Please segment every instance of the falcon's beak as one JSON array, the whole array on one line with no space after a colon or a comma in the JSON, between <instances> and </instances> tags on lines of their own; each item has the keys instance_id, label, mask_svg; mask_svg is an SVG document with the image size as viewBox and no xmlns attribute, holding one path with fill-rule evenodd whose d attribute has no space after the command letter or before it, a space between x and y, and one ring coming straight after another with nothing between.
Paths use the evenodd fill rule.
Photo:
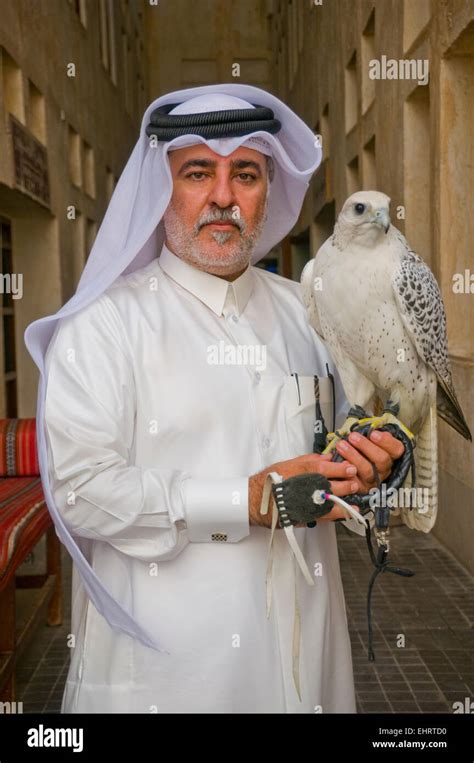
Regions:
<instances>
[{"instance_id":1,"label":"falcon's beak","mask_svg":"<svg viewBox=\"0 0 474 763\"><path fill-rule=\"evenodd\" d=\"M383 208L377 210L373 219L372 220L373 223L378 225L383 228L386 234L390 227L391 221L387 209Z\"/></svg>"}]
</instances>

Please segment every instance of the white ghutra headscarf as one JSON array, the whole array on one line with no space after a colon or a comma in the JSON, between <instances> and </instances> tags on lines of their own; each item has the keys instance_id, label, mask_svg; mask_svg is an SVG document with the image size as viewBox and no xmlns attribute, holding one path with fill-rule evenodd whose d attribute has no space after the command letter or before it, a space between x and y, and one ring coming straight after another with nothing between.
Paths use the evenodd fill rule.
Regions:
<instances>
[{"instance_id":1,"label":"white ghutra headscarf","mask_svg":"<svg viewBox=\"0 0 474 763\"><path fill-rule=\"evenodd\" d=\"M84 539L70 535L54 502L49 479L44 420L45 395L48 381L45 357L58 320L79 311L100 296L120 276L142 268L158 256L164 241L163 215L171 198L173 187L167 151L202 143L218 154L227 156L243 145L273 157L274 175L268 201L268 215L252 257L252 265L257 262L288 234L297 221L311 176L321 162L322 152L313 132L290 108L270 93L252 86L237 84L217 84L172 92L153 101L145 111L138 140L116 186L74 295L54 314L39 319L30 324L25 331L25 344L40 372L37 407L37 442L40 471L46 503L56 527L56 533L73 558L88 595L96 608L113 628L117 628L147 646L163 652L168 652L107 590L87 560ZM192 132L167 140L154 140L155 136L148 137L146 130L153 111L171 104L176 104L169 114L192 114L254 108L255 104L272 110L281 127L275 135L261 129L238 136L208 139Z\"/></svg>"}]
</instances>

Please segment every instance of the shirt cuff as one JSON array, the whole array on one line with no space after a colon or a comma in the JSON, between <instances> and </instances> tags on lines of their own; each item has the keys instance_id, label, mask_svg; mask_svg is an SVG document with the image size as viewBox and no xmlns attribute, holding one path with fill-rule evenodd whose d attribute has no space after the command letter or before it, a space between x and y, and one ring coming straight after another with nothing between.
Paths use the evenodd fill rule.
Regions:
<instances>
[{"instance_id":1,"label":"shirt cuff","mask_svg":"<svg viewBox=\"0 0 474 763\"><path fill-rule=\"evenodd\" d=\"M184 478L182 485L184 508L184 515L189 542L237 542L250 534L248 502L248 477L243 477L218 479L204 479Z\"/></svg>"}]
</instances>

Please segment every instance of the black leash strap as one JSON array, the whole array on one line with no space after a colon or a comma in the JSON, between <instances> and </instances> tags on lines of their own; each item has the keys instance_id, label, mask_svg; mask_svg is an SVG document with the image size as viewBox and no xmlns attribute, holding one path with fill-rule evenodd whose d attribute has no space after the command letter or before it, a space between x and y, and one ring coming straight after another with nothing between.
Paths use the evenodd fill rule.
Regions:
<instances>
[{"instance_id":1,"label":"black leash strap","mask_svg":"<svg viewBox=\"0 0 474 763\"><path fill-rule=\"evenodd\" d=\"M380 545L376 556L372 544L370 523L366 520L366 529L365 534L371 560L375 568L369 582L367 597L368 646L368 657L369 661L375 661L375 655L373 647L373 634L372 623L371 600L373 588L378 575L385 572L389 572L406 577L410 577L416 574L412 571L398 567L389 566L387 545Z\"/></svg>"},{"instance_id":2,"label":"black leash strap","mask_svg":"<svg viewBox=\"0 0 474 763\"><path fill-rule=\"evenodd\" d=\"M378 540L378 549L376 555L372 543L372 529L367 518L365 532L367 545L374 570L369 581L367 596L368 650L368 661L376 661L373 646L372 607L372 593L377 577L382 573L388 572L405 577L412 577L415 573L410 570L390 565L388 558L388 544L382 540L388 532L390 520L390 506L372 506L374 498L370 493L363 496L356 494L344 496L343 500L349 504L356 505L363 517L372 510L375 517L375 528L381 536ZM385 483L387 490L400 488L404 483L410 469L412 477L412 487L416 486L416 475L414 457L414 442L401 428L394 424L389 423L377 429L377 431L387 431L403 443L405 449L403 455L395 461L391 473ZM313 453L322 453L327 445L327 430L325 426L320 404L319 378L314 375L314 383L316 420L315 424L313 449ZM371 423L363 425L354 425L351 430L365 436L369 435L372 430ZM372 467L379 498L381 497L381 484L379 472L372 462ZM345 459L335 450L332 461L342 461ZM351 409L348 415L358 415L358 409ZM348 440L348 434L339 439ZM334 394L333 395L333 405L335 405Z\"/></svg>"}]
</instances>

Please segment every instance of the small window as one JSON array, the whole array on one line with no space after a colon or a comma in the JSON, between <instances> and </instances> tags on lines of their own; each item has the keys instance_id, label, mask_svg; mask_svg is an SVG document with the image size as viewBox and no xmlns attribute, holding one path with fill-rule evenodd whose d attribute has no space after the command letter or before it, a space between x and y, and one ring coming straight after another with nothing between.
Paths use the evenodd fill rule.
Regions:
<instances>
[{"instance_id":1,"label":"small window","mask_svg":"<svg viewBox=\"0 0 474 763\"><path fill-rule=\"evenodd\" d=\"M375 59L375 10L371 14L362 36L361 45L362 105L362 113L364 114L372 104L375 98L375 80L370 78L369 74L370 70L370 62Z\"/></svg>"},{"instance_id":2,"label":"small window","mask_svg":"<svg viewBox=\"0 0 474 763\"><path fill-rule=\"evenodd\" d=\"M113 173L107 166L106 171L106 200L108 204L113 194L115 187L115 179Z\"/></svg>"},{"instance_id":3,"label":"small window","mask_svg":"<svg viewBox=\"0 0 474 763\"><path fill-rule=\"evenodd\" d=\"M84 190L91 198L95 198L96 194L95 177L95 171L94 152L90 145L85 142L83 144L83 152L84 166L83 170L84 184Z\"/></svg>"},{"instance_id":4,"label":"small window","mask_svg":"<svg viewBox=\"0 0 474 763\"><path fill-rule=\"evenodd\" d=\"M366 144L364 147L362 161L363 187L364 190L376 190L376 174L375 135Z\"/></svg>"},{"instance_id":5,"label":"small window","mask_svg":"<svg viewBox=\"0 0 474 763\"><path fill-rule=\"evenodd\" d=\"M430 19L430 0L404 0L403 15L403 45L405 52L409 49L423 30L427 25Z\"/></svg>"},{"instance_id":6,"label":"small window","mask_svg":"<svg viewBox=\"0 0 474 763\"><path fill-rule=\"evenodd\" d=\"M69 170L71 183L78 187L82 187L82 175L81 152L81 139L77 132L69 125L68 142Z\"/></svg>"},{"instance_id":7,"label":"small window","mask_svg":"<svg viewBox=\"0 0 474 763\"><path fill-rule=\"evenodd\" d=\"M28 127L32 133L41 143L46 144L45 106L44 97L31 81L28 81L28 88L29 92L28 99Z\"/></svg>"},{"instance_id":8,"label":"small window","mask_svg":"<svg viewBox=\"0 0 474 763\"><path fill-rule=\"evenodd\" d=\"M321 119L321 132L323 148L323 155L327 160L330 155L330 135L329 112L329 106L327 103L325 107L324 107Z\"/></svg>"},{"instance_id":9,"label":"small window","mask_svg":"<svg viewBox=\"0 0 474 763\"><path fill-rule=\"evenodd\" d=\"M75 214L75 219L70 221L69 223L72 227L72 273L74 288L75 288L82 274L86 258L85 255L85 242L84 217L80 211L77 208Z\"/></svg>"},{"instance_id":10,"label":"small window","mask_svg":"<svg viewBox=\"0 0 474 763\"><path fill-rule=\"evenodd\" d=\"M102 62L105 68L109 73L114 84L117 84L116 58L115 33L114 0L99 0L99 16L100 38L100 50Z\"/></svg>"},{"instance_id":11,"label":"small window","mask_svg":"<svg viewBox=\"0 0 474 763\"><path fill-rule=\"evenodd\" d=\"M24 125L26 124L25 115L25 109L22 71L15 62L4 49L1 49L2 54L1 58L3 79L3 96L5 111L11 113L20 122Z\"/></svg>"},{"instance_id":12,"label":"small window","mask_svg":"<svg viewBox=\"0 0 474 763\"><path fill-rule=\"evenodd\" d=\"M347 165L346 170L347 196L351 195L360 189L359 168L359 160L357 156Z\"/></svg>"},{"instance_id":13,"label":"small window","mask_svg":"<svg viewBox=\"0 0 474 763\"><path fill-rule=\"evenodd\" d=\"M87 27L87 15L86 0L72 0L75 11L83 27Z\"/></svg>"},{"instance_id":14,"label":"small window","mask_svg":"<svg viewBox=\"0 0 474 763\"><path fill-rule=\"evenodd\" d=\"M356 52L354 52L345 71L345 128L347 134L356 125L358 113L357 94L357 59Z\"/></svg>"},{"instance_id":15,"label":"small window","mask_svg":"<svg viewBox=\"0 0 474 763\"><path fill-rule=\"evenodd\" d=\"M97 224L94 220L88 219L86 220L85 243L85 259L87 260L89 256L95 240L97 232Z\"/></svg>"}]
</instances>

